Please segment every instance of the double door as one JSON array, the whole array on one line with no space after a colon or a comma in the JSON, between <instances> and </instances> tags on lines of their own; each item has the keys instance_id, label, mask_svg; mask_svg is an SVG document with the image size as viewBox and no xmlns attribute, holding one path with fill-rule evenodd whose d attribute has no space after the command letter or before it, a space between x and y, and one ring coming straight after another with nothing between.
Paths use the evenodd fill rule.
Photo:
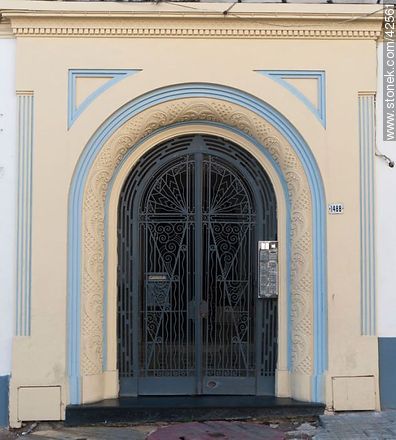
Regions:
<instances>
[{"instance_id":1,"label":"double door","mask_svg":"<svg viewBox=\"0 0 396 440\"><path fill-rule=\"evenodd\" d=\"M133 278L133 288L124 293L124 302L119 303L120 320L133 322L129 335L124 335L121 349L125 355L120 357L127 374L121 374L121 394L175 395L180 394L273 394L274 374L266 375L264 369L274 369L274 347L276 336L276 299L257 300L257 240L262 232L257 226L256 209L251 190L241 174L223 159L198 150L179 157L157 171L143 193L135 216L140 220L132 233L138 246L133 266L139 277L123 274Z\"/></svg>"}]
</instances>

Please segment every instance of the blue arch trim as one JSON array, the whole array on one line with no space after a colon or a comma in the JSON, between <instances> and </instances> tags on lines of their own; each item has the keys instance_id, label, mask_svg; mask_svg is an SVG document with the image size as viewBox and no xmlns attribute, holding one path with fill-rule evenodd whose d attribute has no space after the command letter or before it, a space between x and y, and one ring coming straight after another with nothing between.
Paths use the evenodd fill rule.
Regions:
<instances>
[{"instance_id":1,"label":"blue arch trim","mask_svg":"<svg viewBox=\"0 0 396 440\"><path fill-rule=\"evenodd\" d=\"M155 90L143 95L128 103L109 118L95 133L84 150L77 165L72 181L69 197L68 250L68 371L70 383L70 403L81 403L80 366L80 338L81 324L80 320L81 278L81 232L83 192L87 176L94 160L105 142L122 124L137 114L155 105L177 99L196 97L218 99L239 105L257 114L278 129L291 145L300 159L305 171L311 191L312 203L314 283L314 368L312 376L312 402L324 402L324 373L327 368L327 285L326 262L326 210L324 188L319 169L310 148L294 126L274 108L256 97L240 90L224 86L206 83L188 83L179 85L170 86Z\"/></svg>"}]
</instances>

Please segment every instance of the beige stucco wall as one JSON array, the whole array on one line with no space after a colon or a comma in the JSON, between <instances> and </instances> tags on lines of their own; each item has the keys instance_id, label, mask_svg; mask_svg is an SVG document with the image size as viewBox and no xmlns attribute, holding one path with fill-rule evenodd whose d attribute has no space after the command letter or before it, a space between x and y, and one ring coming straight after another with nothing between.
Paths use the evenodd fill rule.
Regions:
<instances>
[{"instance_id":1,"label":"beige stucco wall","mask_svg":"<svg viewBox=\"0 0 396 440\"><path fill-rule=\"evenodd\" d=\"M329 345L326 403L331 407L333 400L332 376L374 376L377 391L377 342L375 336L360 336L360 293L358 93L376 90L376 36L368 33L350 37L342 33L326 39L325 33L314 38L301 35L297 38L253 37L218 38L214 36L167 38L163 36L151 37L78 37L40 33L24 33L19 29L37 26L41 28L105 26L109 23L127 27L157 25L156 18L135 18L127 13L137 7L142 15L156 9L153 5L124 5L125 18L100 19L85 17L75 19L65 15L58 23L56 17L22 18L10 16L11 22L17 31L17 68L16 87L18 91L33 91L35 96L33 174L31 335L14 339L11 393L11 420L14 427L19 424L17 390L23 386L61 386L61 414L68 402L66 343L68 197L72 177L78 160L89 139L111 114L132 99L154 89L170 85L193 82L204 82L225 85L247 92L270 104L295 126L312 150L322 175L327 202L342 202L345 207L344 215L327 217L328 331ZM70 68L93 69L141 69L139 73L124 79L96 98L68 130L67 126L68 72ZM323 127L302 102L274 81L254 71L261 70L322 70L326 72L327 128ZM202 17L188 19L188 11L183 11L186 18L168 16L160 25L165 27L186 26L194 28L218 26L202 13ZM330 5L333 12L339 14L333 22L358 14L372 12L371 7ZM260 27L260 22L233 17L227 23L228 28ZM372 18L352 23L348 26L379 32L380 22ZM240 5L251 11L272 14L264 5ZM300 10L305 13L319 11L316 6L303 5ZM325 29L333 24L323 20L314 29ZM211 5L218 13L225 6ZM290 5L290 14L295 13L296 5ZM216 19L221 27L224 23L221 16ZM374 403L378 409L378 392Z\"/></svg>"}]
</instances>

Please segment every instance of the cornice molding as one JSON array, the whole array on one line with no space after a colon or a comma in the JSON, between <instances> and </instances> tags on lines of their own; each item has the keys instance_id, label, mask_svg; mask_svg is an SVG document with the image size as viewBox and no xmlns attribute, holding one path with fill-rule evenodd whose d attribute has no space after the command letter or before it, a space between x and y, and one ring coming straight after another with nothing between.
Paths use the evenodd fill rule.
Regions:
<instances>
[{"instance_id":1,"label":"cornice molding","mask_svg":"<svg viewBox=\"0 0 396 440\"><path fill-rule=\"evenodd\" d=\"M22 25L18 23L13 23L13 31L16 36L21 37L27 36L32 37L110 37L159 38L163 37L168 38L251 38L255 39L268 38L302 38L313 39L317 38L326 39L377 39L381 37L381 29L375 27L355 28L351 27L341 28L326 27L320 28L315 27L281 26L275 28L264 23L259 27L216 26L200 25L185 27L176 24L164 26L135 26L135 22L129 26L108 26L82 25L36 26L33 22L28 25Z\"/></svg>"},{"instance_id":2,"label":"cornice molding","mask_svg":"<svg viewBox=\"0 0 396 440\"><path fill-rule=\"evenodd\" d=\"M156 8L150 4L135 4L142 7L127 11L109 11L106 15L97 11L28 11L2 10L2 16L10 20L14 34L19 37L51 36L56 37L93 37L206 38L260 38L356 39L377 39L381 37L382 15L379 9L364 9L338 10L333 13L326 11L305 9L289 11L277 11L262 10L261 5L257 5L257 10L250 5L250 10L243 9L224 13L224 5L215 4L216 10L202 10L203 4L195 3L194 9L176 10Z\"/></svg>"},{"instance_id":3,"label":"cornice molding","mask_svg":"<svg viewBox=\"0 0 396 440\"><path fill-rule=\"evenodd\" d=\"M9 38L15 38L14 31L11 26L11 24L9 20L2 20L0 23L0 39Z\"/></svg>"}]
</instances>

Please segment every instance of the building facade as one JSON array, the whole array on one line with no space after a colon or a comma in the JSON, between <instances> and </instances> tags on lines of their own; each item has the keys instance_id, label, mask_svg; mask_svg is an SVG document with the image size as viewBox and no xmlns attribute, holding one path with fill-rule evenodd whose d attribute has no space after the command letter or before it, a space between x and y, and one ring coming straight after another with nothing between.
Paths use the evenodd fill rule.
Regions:
<instances>
[{"instance_id":1,"label":"building facade","mask_svg":"<svg viewBox=\"0 0 396 440\"><path fill-rule=\"evenodd\" d=\"M63 420L67 406L132 395L183 394L273 395L320 403L336 410L379 410L393 377L390 371L396 334L389 304L393 304L392 265L395 260L391 225L394 212L390 191L395 175L384 160L376 157L376 98L382 73L377 69L384 14L380 5L227 3L179 3L47 2L19 0L1 2L0 46L1 64L1 201L6 215L1 217L1 342L0 387L3 423L16 427L26 420Z\"/></svg>"}]
</instances>

